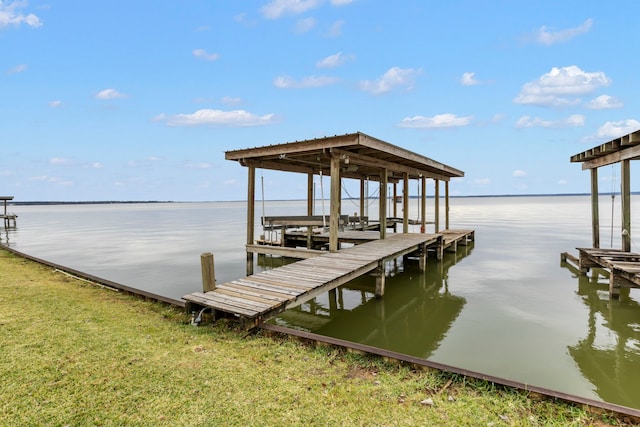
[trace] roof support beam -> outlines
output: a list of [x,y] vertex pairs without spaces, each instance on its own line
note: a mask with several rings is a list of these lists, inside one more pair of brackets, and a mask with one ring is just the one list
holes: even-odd
[[635,146],[629,147],[619,151],[596,158],[583,162],[582,167],[583,170],[591,169],[608,165],[620,162],[626,160],[631,160],[640,157],[640,144]]
[[448,181],[450,178],[444,175],[427,170],[422,170],[400,165],[399,164],[382,160],[368,156],[354,153],[336,148],[332,148],[331,152],[341,156],[348,157],[351,163],[387,169],[390,172],[395,172],[406,173],[414,177],[418,177],[421,175],[426,176],[430,178]]

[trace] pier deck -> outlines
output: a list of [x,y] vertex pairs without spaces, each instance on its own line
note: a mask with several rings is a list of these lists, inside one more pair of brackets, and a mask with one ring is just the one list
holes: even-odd
[[[636,253],[613,249],[589,248],[578,248],[579,253],[578,266],[581,274],[586,274],[590,268],[597,267],[605,269],[609,271],[609,292],[612,297],[618,297],[620,292],[620,287],[640,288],[640,254]],[[565,259],[567,259],[566,254],[563,254]]]
[[[265,271],[219,285],[213,290],[205,293],[197,292],[182,296],[187,304],[187,310],[193,311],[204,307],[238,316],[243,326],[249,328],[255,326],[260,322],[287,309],[294,307],[360,276],[372,272],[377,272],[376,293],[381,296],[384,292],[384,265],[387,261],[416,252],[420,257],[421,270],[425,268],[428,248],[442,247],[443,233],[425,234],[402,233],[390,235],[385,239],[377,239],[335,252],[324,251],[319,255],[277,268]],[[457,230],[456,242],[473,237],[473,230]]]

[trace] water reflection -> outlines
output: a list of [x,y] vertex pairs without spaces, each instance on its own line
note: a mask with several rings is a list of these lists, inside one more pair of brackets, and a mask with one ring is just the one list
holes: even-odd
[[605,401],[636,408],[640,399],[638,395],[638,384],[640,384],[640,315],[640,304],[629,297],[631,289],[623,287],[619,300],[609,299],[609,279],[607,271],[593,268],[590,276],[580,276],[576,270],[567,265],[578,278],[578,288],[577,292],[588,309],[588,326],[587,335],[576,344],[568,347],[569,352],[583,376],[593,384],[595,392]]
[[277,324],[408,354],[426,359],[437,349],[466,303],[466,299],[449,292],[448,269],[473,252],[473,242],[466,247],[459,247],[458,252],[448,254],[439,262],[430,257],[426,273],[420,272],[417,263],[412,260],[404,262],[400,259],[387,265],[388,278],[384,297],[378,299],[374,297],[375,281],[374,276],[363,276],[281,315],[273,321]]

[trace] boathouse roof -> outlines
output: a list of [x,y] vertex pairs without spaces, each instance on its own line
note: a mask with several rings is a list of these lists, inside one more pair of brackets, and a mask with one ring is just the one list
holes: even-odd
[[354,133],[245,149],[226,151],[224,156],[228,160],[237,161],[244,166],[251,166],[256,168],[315,174],[330,175],[330,161],[332,156],[340,156],[343,162],[340,175],[348,178],[378,180],[382,169],[388,169],[389,181],[399,181],[406,172],[411,180],[424,177],[447,181],[454,177],[464,177],[464,172],[424,156],[362,133]]
[[611,164],[617,163],[623,160],[629,160],[640,159],[640,130],[625,135],[571,156],[570,161],[575,162],[583,163],[582,170],[592,169]]

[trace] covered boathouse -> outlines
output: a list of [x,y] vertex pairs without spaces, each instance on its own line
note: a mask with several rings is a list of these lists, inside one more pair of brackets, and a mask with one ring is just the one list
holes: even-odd
[[[225,159],[237,162],[248,169],[247,204],[246,277],[219,285],[208,283],[202,291],[183,296],[188,310],[192,312],[206,308],[237,316],[245,327],[252,327],[269,317],[300,304],[365,274],[373,273],[376,277],[375,295],[383,296],[385,284],[385,264],[399,257],[413,256],[419,259],[421,269],[426,269],[427,253],[435,253],[440,260],[444,250],[454,250],[474,239],[474,230],[449,230],[449,180],[465,175],[460,170],[360,132],[348,134],[225,152]],[[256,221],[256,168],[305,174],[307,178],[307,216],[262,217],[263,226],[279,229],[279,242],[256,241],[254,233]],[[360,212],[352,216],[342,214],[341,198],[343,178],[360,180]],[[329,213],[327,217],[314,215],[314,199],[313,182],[316,175],[330,177]],[[253,274],[255,253],[303,259],[295,263]],[[378,217],[374,222],[364,215],[366,181],[379,182]],[[411,222],[409,218],[409,180],[416,180],[421,184],[420,220]],[[426,182],[428,178],[435,182],[434,233],[426,233]],[[440,181],[445,182],[445,228],[440,230]],[[393,212],[387,212],[388,187],[393,184]],[[403,217],[397,217],[395,200],[401,198]],[[409,233],[409,222],[420,226],[421,233]],[[403,232],[387,234],[387,229],[401,224]],[[399,184],[403,196],[397,195]]]
[[[571,261],[578,268],[581,275],[587,274],[590,268],[597,267],[609,271],[609,293],[611,297],[618,298],[622,287],[633,288],[640,288],[640,254],[631,252],[631,191],[630,168],[631,160],[640,160],[640,130],[633,132],[571,156],[570,161],[582,164],[582,170],[590,170],[591,184],[592,242],[592,248],[577,248],[579,252],[579,258],[574,257],[567,253],[562,254],[562,261]],[[600,167],[620,163],[621,223],[621,248],[615,249],[605,249],[600,247],[598,171]]]

